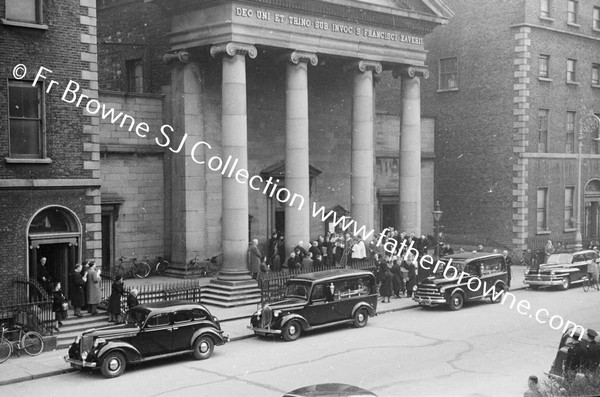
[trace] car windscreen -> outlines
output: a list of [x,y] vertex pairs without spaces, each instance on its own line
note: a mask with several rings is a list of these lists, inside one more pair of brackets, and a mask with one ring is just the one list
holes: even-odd
[[551,254],[546,262],[546,264],[554,265],[555,264],[567,264],[572,263],[573,255],[569,253],[561,253],[557,254]]
[[[432,269],[436,270],[435,277],[438,278],[448,277],[451,278],[457,277],[463,271],[465,266],[465,262],[452,260],[452,262],[448,259],[440,259],[439,262],[440,262],[439,266],[436,264],[437,269],[433,266]],[[449,262],[451,267],[454,267],[457,271],[455,276],[455,271],[452,269],[447,270],[446,275],[444,275],[444,272],[447,267]]]
[[147,312],[142,310],[137,309],[132,309],[127,313],[126,320],[125,320],[127,324],[130,324],[140,326],[143,324],[146,319],[147,315]]
[[311,283],[303,281],[289,281],[286,285],[284,295],[285,298],[297,298],[307,300],[310,289]]

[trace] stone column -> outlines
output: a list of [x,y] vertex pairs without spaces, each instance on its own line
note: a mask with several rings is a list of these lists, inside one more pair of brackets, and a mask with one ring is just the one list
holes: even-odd
[[421,226],[421,116],[420,93],[420,77],[429,78],[429,72],[427,68],[423,67],[410,66],[400,71],[402,82],[401,86],[402,112],[399,158],[399,198],[400,230],[406,230],[409,234],[413,232],[418,236],[422,233]]
[[374,102],[373,73],[382,73],[382,65],[378,62],[362,60],[352,65],[357,69],[353,79],[353,99],[352,132],[351,181],[351,215],[357,224],[357,228],[364,226],[367,232],[374,227],[374,117],[375,106]]
[[297,194],[304,199],[304,204],[300,206],[300,200],[295,200],[293,205],[289,205],[291,201],[285,202],[285,234],[287,252],[291,251],[299,241],[303,241],[307,250],[310,239],[310,207],[309,202],[310,188],[309,165],[309,136],[307,63],[316,66],[318,62],[317,54],[298,51],[294,51],[286,56],[287,63],[286,78],[286,119],[285,160],[285,184],[291,195]]
[[[226,162],[230,155],[233,161],[238,161],[236,169],[248,169],[247,150],[247,124],[245,56],[257,57],[257,49],[251,45],[232,42],[214,46],[210,50],[211,56],[215,57],[219,54],[223,54],[222,59],[222,159]],[[239,281],[250,279],[247,263],[248,237],[248,185],[237,181],[224,175],[222,179],[223,188],[222,209],[222,233],[223,265],[218,276],[218,280]]]

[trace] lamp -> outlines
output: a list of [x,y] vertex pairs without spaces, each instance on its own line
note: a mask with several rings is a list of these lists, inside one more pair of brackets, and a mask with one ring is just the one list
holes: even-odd
[[443,214],[443,211],[441,211],[439,201],[436,201],[436,203],[433,211],[432,212],[434,220],[435,233],[435,237],[436,247],[435,246],[436,261],[439,260],[439,238],[440,220]]

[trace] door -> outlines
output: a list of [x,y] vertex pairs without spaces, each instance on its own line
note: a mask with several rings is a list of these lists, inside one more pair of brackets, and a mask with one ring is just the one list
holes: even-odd
[[[195,315],[193,316],[191,310],[181,310],[173,313],[173,351],[182,351],[191,349],[191,339],[194,332],[199,326],[199,321],[193,319],[196,318],[198,319],[202,317],[199,309],[194,309]],[[207,318],[207,314],[204,314],[203,318]]]
[[[69,275],[70,269],[77,261],[77,252],[76,247],[69,243],[50,243],[33,246],[30,251],[30,267],[29,271],[30,277],[36,279],[44,288],[51,289],[56,282],[60,282],[64,293],[68,298],[69,286]],[[46,283],[39,279],[38,273],[41,265],[41,258],[46,258],[45,265],[50,280]]]
[[173,330],[169,313],[162,313],[154,315],[148,319],[144,328],[138,335],[138,340],[136,344],[143,356],[150,356],[160,354],[164,354],[172,352],[173,346]]
[[338,303],[334,301],[335,287],[333,283],[321,283],[315,285],[313,289],[306,313],[306,318],[311,326],[315,326],[325,324],[334,320],[332,319],[337,318],[334,312]]

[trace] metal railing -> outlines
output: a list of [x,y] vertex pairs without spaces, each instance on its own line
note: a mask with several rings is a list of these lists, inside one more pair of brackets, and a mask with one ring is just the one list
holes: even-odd
[[24,277],[18,277],[13,280],[14,296],[13,302],[0,305],[0,322],[4,322],[11,326],[17,324],[38,332],[43,335],[51,335],[53,332],[54,312],[52,310],[52,299],[37,281]]
[[[258,284],[261,291],[261,303],[264,304],[279,300],[283,298],[283,290],[288,280],[292,277],[297,275],[304,274],[321,270],[325,270],[336,269],[335,265],[330,267],[323,267],[319,269],[314,268],[309,271],[304,271],[300,270],[294,271],[288,271],[272,272],[264,274],[259,274],[258,279]],[[358,260],[350,260],[346,268],[374,271],[376,270],[376,263],[370,258]]]

